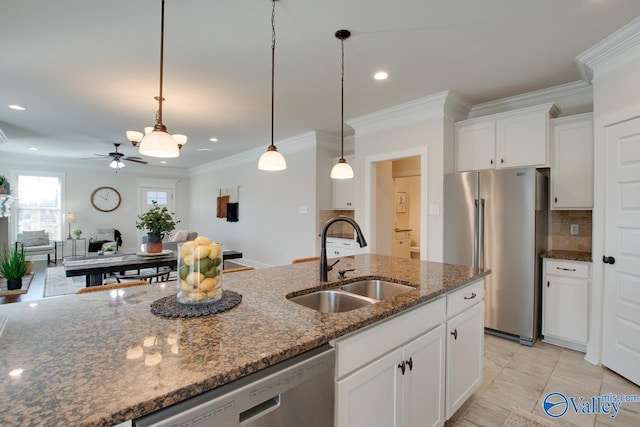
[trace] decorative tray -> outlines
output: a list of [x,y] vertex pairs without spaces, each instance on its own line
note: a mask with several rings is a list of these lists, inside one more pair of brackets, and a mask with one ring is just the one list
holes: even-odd
[[137,252],[136,255],[140,256],[149,257],[160,256],[164,256],[175,253],[173,252],[175,251],[167,249],[163,249],[162,252],[155,253],[141,252]]

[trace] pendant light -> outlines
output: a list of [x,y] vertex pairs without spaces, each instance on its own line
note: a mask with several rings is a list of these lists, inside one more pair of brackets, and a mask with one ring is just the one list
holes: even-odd
[[259,160],[258,169],[268,171],[277,171],[286,169],[286,162],[282,154],[278,152],[276,147],[274,144],[274,80],[275,58],[275,4],[276,0],[272,0],[272,13],[271,17],[272,31],[272,61],[271,84],[271,143],[268,147],[266,152],[262,154]]
[[335,37],[341,40],[341,120],[340,124],[341,128],[341,157],[336,165],[335,164],[331,171],[331,179],[350,179],[354,177],[353,170],[344,157],[344,40],[350,37],[351,33],[347,30],[343,29],[335,32]]
[[154,157],[167,158],[178,157],[180,148],[186,143],[187,137],[179,134],[171,135],[167,132],[167,128],[162,122],[162,104],[165,99],[163,97],[163,68],[164,46],[164,18],[165,0],[162,0],[161,15],[161,29],[160,62],[159,96],[154,97],[158,102],[158,110],[156,113],[156,124],[150,129],[145,127],[145,134],[135,131],[126,131],[127,139],[135,146],[139,146],[139,150],[140,154]]

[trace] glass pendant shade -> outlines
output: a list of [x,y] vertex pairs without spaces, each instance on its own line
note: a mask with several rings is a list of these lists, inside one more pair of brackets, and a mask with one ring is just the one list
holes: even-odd
[[179,156],[179,149],[175,139],[169,134],[165,132],[155,130],[143,136],[145,137],[140,142],[139,150],[140,154],[153,157],[166,158],[173,158]]
[[183,145],[187,143],[187,136],[182,134],[173,134],[172,136],[175,141],[178,145],[179,148],[182,148]]
[[350,179],[354,177],[354,173],[351,167],[344,158],[341,158],[337,164],[332,168],[331,173],[331,179]]
[[286,170],[286,162],[283,155],[277,151],[277,148],[273,145],[271,145],[266,152],[262,154],[259,160],[258,169],[268,171],[275,171]]
[[136,131],[127,131],[126,134],[127,140],[128,140],[136,144],[139,143],[143,136],[144,135],[140,132]]
[[115,159],[110,162],[109,167],[116,169],[120,169],[125,167],[127,165],[123,162]]

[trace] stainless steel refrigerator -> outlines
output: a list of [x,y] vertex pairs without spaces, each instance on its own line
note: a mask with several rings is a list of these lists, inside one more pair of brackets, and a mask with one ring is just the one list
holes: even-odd
[[487,332],[518,340],[521,344],[532,345],[539,335],[541,260],[538,255],[546,249],[548,215],[547,176],[533,168],[514,169],[446,174],[444,181],[444,263],[476,266],[491,270],[491,274],[485,278],[485,327]]

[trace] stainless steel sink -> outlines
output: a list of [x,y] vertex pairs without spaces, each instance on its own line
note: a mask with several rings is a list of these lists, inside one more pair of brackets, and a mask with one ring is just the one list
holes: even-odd
[[334,290],[322,290],[290,298],[291,301],[296,303],[323,313],[336,313],[345,312],[370,305],[378,301]]
[[387,299],[415,290],[414,287],[388,281],[376,279],[368,279],[351,283],[341,286],[341,290],[362,296],[378,300],[382,300]]

